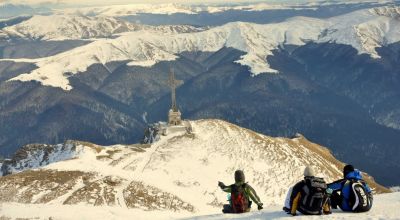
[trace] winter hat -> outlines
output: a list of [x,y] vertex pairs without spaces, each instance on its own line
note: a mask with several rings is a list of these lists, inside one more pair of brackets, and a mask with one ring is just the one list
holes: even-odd
[[309,166],[307,166],[304,171],[304,176],[306,177],[310,177],[315,176],[313,169]]
[[237,183],[241,182],[245,182],[245,178],[244,174],[242,170],[236,170],[234,176],[235,174],[235,182]]
[[348,173],[349,174],[351,172],[353,172],[355,170],[353,165],[347,164],[349,165],[346,165],[343,169],[343,173],[344,177],[346,177]]

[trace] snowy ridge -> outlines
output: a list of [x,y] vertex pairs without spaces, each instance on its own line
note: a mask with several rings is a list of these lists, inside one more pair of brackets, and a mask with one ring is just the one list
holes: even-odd
[[335,42],[341,44],[349,45],[355,48],[360,54],[364,53],[369,55],[374,58],[380,58],[375,48],[379,47],[400,41],[400,20],[396,18],[399,16],[400,7],[381,7],[377,8],[357,11],[346,15],[336,17],[329,19],[330,26],[325,30],[318,42]]
[[[277,73],[277,71],[271,68],[267,60],[268,56],[273,55],[272,51],[287,44],[300,46],[310,42],[334,42],[349,45],[357,49],[359,53],[369,54],[372,58],[379,58],[375,48],[392,43],[400,41],[400,20],[393,17],[393,13],[398,11],[400,7],[386,7],[375,9],[381,13],[369,10],[362,10],[325,20],[305,17],[296,17],[280,23],[262,25],[240,22],[231,23],[204,31],[191,33],[159,32],[145,30],[126,33],[114,39],[102,39],[81,47],[50,57],[29,61],[35,63],[39,68],[31,72],[17,76],[11,80],[27,81],[34,80],[39,81],[44,85],[58,87],[67,90],[73,89],[69,84],[68,77],[65,73],[70,73],[74,74],[85,71],[91,65],[97,63],[106,64],[113,61],[129,61],[129,65],[151,66],[160,61],[169,61],[177,59],[179,53],[186,51],[205,51],[214,52],[224,47],[231,47],[247,53],[235,62],[249,67],[250,71],[255,75],[262,73]],[[14,62],[21,62],[17,58]]]
[[117,5],[98,7],[75,8],[69,9],[64,9],[56,11],[54,13],[63,14],[82,14],[87,15],[91,14],[109,16],[115,16],[134,15],[140,13],[163,14],[173,14],[177,13],[192,14],[199,12],[199,8],[173,3],[169,3],[167,4],[135,4],[121,5]]
[[18,2],[14,4],[7,3],[10,1],[2,2],[4,1],[0,2],[0,19],[4,18],[8,19],[9,18],[15,17],[23,15],[43,14],[45,14],[50,13],[50,9],[44,7],[38,6],[40,7],[33,7],[29,5],[21,4]]
[[178,13],[185,14],[195,14],[207,12],[208,13],[217,13],[232,10],[259,11],[265,10],[280,9],[303,8],[309,8],[305,5],[299,5],[295,4],[291,5],[285,4],[270,4],[264,3],[244,5],[224,6],[214,6],[192,5],[188,5],[173,3],[166,4],[139,4],[117,5],[97,7],[75,8],[59,10],[54,13],[61,14],[79,14],[90,15],[119,16],[126,16],[139,14],[143,13],[154,14],[167,14],[169,15]]
[[392,186],[394,187],[390,187],[390,190],[394,192],[400,192],[400,186]]
[[45,16],[37,15],[25,21],[15,25],[1,29],[0,34],[0,38],[20,38],[32,40],[49,40],[56,41],[69,40],[86,39],[95,40],[98,38],[110,38],[117,34],[120,34],[124,32],[132,32],[141,30],[145,30],[151,32],[166,33],[171,34],[195,32],[206,30],[203,28],[198,28],[187,25],[168,25],[154,26],[135,24],[117,19],[112,17],[98,16],[94,17],[78,15],[53,15]]
[[7,160],[0,166],[2,174],[6,175],[20,172],[25,170],[39,168],[52,163],[65,160],[71,159],[78,156],[82,153],[84,149],[80,143],[80,142],[67,141],[65,144],[49,145],[43,145],[33,144],[27,145],[19,149],[11,160]]
[[[186,51],[217,51],[224,47],[231,47],[248,53],[236,62],[242,65],[249,66],[252,73],[256,74],[268,72],[277,74],[277,70],[271,69],[266,60],[267,56],[272,55],[272,51],[282,43],[301,45],[306,41],[316,39],[323,28],[323,23],[316,19],[303,18],[290,21],[281,24],[261,25],[240,22],[232,23],[201,32],[178,34],[162,34],[152,33],[145,31],[130,33],[126,33],[122,36],[115,39],[99,40],[90,44],[47,58],[31,61],[36,63],[39,68],[29,73],[20,75],[12,80],[26,81],[35,80],[39,81],[44,85],[59,87],[67,90],[72,89],[67,78],[64,74],[68,72],[75,74],[79,72],[83,72],[91,65],[97,63],[105,64],[114,61],[121,61],[125,60],[130,61],[129,65],[147,66],[151,66],[160,61],[171,61],[179,57],[176,54]],[[302,26],[298,25],[300,21],[305,23]]]
[[400,8],[398,7],[378,7],[380,8],[376,8],[370,9],[370,12],[380,16],[383,16],[395,18],[399,18],[400,16]]
[[154,14],[165,14],[169,15],[178,13],[185,14],[214,13],[219,13],[232,10],[237,11],[259,11],[274,10],[293,9],[297,10],[304,9],[316,9],[321,6],[345,4],[358,4],[362,3],[379,4],[386,4],[394,2],[390,0],[379,1],[373,0],[365,0],[363,1],[312,1],[299,3],[291,2],[285,2],[281,3],[275,2],[266,3],[248,4],[214,5],[195,5],[171,3],[163,4],[137,4],[117,5],[93,7],[75,8],[64,9],[55,11],[56,14],[74,14],[93,15],[116,16],[124,16],[135,15],[143,13]]
[[16,25],[2,29],[2,31],[10,36],[25,38],[36,40],[38,39],[43,40],[55,40],[78,39],[86,39],[104,37],[109,37],[117,33],[133,31],[139,28],[136,25],[108,17],[90,17],[77,15],[71,16],[56,15],[46,16],[37,15],[28,20]]
[[[130,214],[140,216],[147,210],[146,218],[155,218],[163,211],[162,216],[184,217],[219,213],[227,195],[217,187],[217,180],[229,184],[233,182],[233,174],[236,169],[243,169],[247,180],[256,190],[266,207],[282,204],[288,187],[303,178],[303,170],[306,165],[312,165],[317,175],[323,177],[329,182],[341,177],[342,163],[336,160],[327,149],[312,143],[300,135],[293,139],[268,137],[220,120],[201,120],[191,122],[194,133],[188,134],[184,131],[171,132],[152,145],[117,145],[104,148],[99,146],[82,143],[82,152],[76,158],[52,163],[37,170],[30,170],[0,178],[0,203],[16,207],[13,203],[40,204],[47,210],[53,205],[60,206],[64,204],[74,205],[114,207],[119,207],[124,210],[131,209]],[[376,184],[364,173],[376,192],[387,192],[388,190]],[[51,217],[50,212],[44,216]],[[21,186],[20,181],[26,183]]]

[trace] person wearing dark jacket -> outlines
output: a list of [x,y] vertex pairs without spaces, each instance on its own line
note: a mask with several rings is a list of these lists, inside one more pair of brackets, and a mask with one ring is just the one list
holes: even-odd
[[251,204],[252,204],[251,200],[257,204],[259,210],[263,209],[263,204],[253,188],[249,184],[245,182],[245,178],[244,174],[242,170],[235,170],[235,183],[231,185],[227,186],[223,182],[218,182],[218,186],[225,192],[231,193],[230,204],[224,206],[223,213],[238,213],[249,212],[251,208]]
[[[332,208],[337,209],[337,206],[339,206],[341,210],[345,211],[360,212],[369,211],[372,206],[373,198],[371,189],[368,185],[363,179],[361,173],[351,165],[346,165],[343,170],[343,179],[338,180],[332,183],[328,184],[328,188],[332,189],[331,202]],[[354,183],[356,183],[363,189],[357,191],[363,191],[359,194],[360,198],[356,198],[355,190]],[[362,200],[366,207],[357,208],[356,205],[360,204],[360,200]],[[352,201],[356,199],[358,201]]]
[[283,210],[289,214],[296,215],[296,210],[306,215],[311,215],[330,214],[330,208],[328,203],[328,199],[325,192],[326,188],[326,182],[321,178],[316,178],[314,172],[311,167],[307,166],[304,171],[304,180],[300,181],[291,188],[288,193],[287,199],[284,206]]

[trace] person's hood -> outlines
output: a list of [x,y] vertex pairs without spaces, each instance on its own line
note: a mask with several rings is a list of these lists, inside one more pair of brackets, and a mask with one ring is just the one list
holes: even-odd
[[360,171],[359,170],[355,170],[351,172],[350,172],[346,175],[346,179],[351,179],[360,180],[362,179],[362,175]]
[[236,187],[237,186],[240,186],[244,184],[246,182],[242,181],[238,181],[240,182],[235,182]]

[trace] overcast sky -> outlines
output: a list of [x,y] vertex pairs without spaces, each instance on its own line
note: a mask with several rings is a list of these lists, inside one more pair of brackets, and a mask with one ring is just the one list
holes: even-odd
[[202,3],[238,3],[261,2],[315,2],[321,0],[251,0],[253,1],[245,0],[189,0],[0,0],[0,4],[5,2],[10,3],[28,4],[51,3],[79,4],[94,5],[104,5],[121,4],[144,3],[188,3],[186,4],[195,3],[195,4]]

